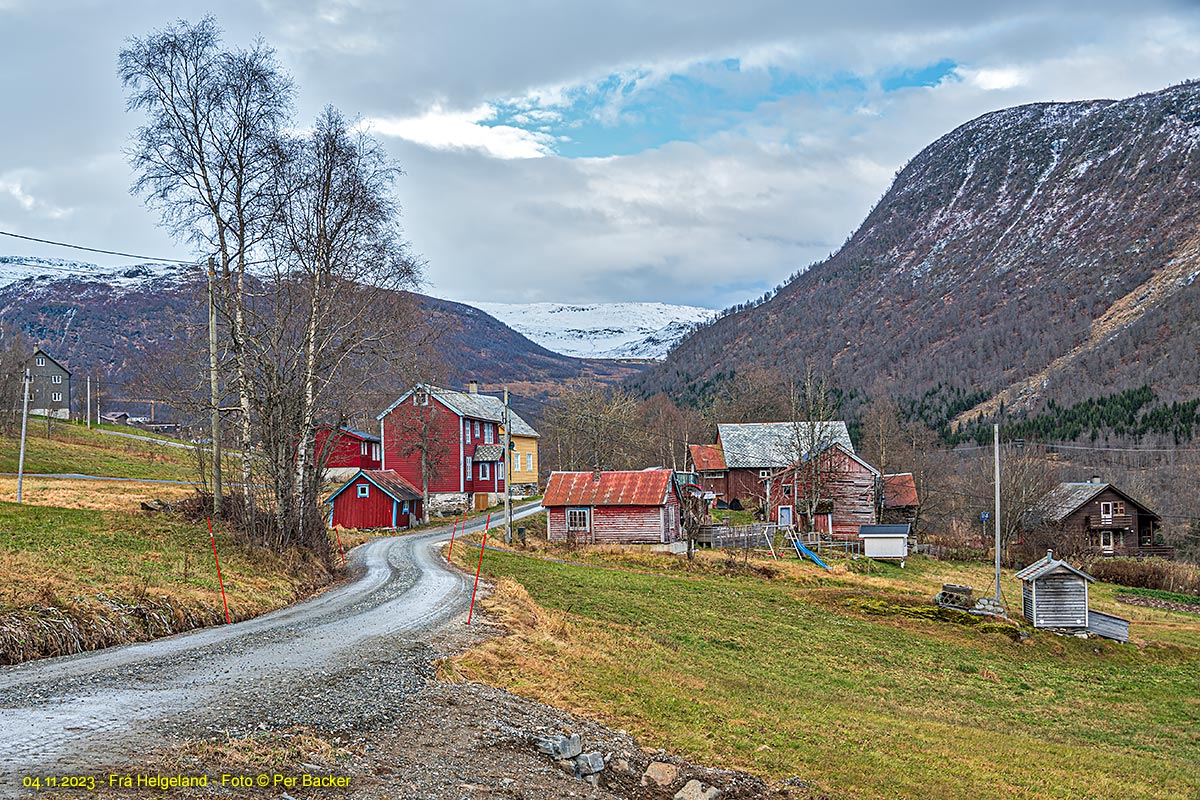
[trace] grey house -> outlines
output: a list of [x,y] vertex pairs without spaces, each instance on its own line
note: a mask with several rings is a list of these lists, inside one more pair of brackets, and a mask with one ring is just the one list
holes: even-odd
[[35,349],[27,364],[31,378],[29,413],[33,415],[63,419],[70,419],[71,397],[71,373],[66,367],[39,348]]
[[1022,615],[1035,627],[1071,631],[1087,631],[1123,642],[1128,640],[1129,622],[1122,618],[1089,609],[1088,586],[1094,580],[1091,576],[1062,560],[1055,559],[1051,550],[1045,557],[1017,573],[1014,577],[1022,581]]

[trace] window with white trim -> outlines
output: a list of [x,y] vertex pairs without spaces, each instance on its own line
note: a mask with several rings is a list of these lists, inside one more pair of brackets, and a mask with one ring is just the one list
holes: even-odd
[[63,397],[62,393],[58,392],[51,393],[51,398],[52,402],[61,402]]
[[484,423],[483,428],[483,436],[485,444],[494,444],[494,424],[489,422],[490,423]]
[[415,406],[429,406],[429,395],[427,391],[421,390],[416,390],[412,396],[412,404]]
[[45,366],[46,362],[44,357],[38,356],[36,359],[36,366],[40,367]]
[[51,378],[51,384],[62,384],[62,375],[52,375]]
[[465,460],[465,472],[468,480],[473,480],[473,461],[471,456],[467,456]]
[[534,467],[533,462],[534,457],[532,452],[526,454],[526,472],[533,472]]
[[361,498],[365,498],[369,497],[370,491],[370,485],[366,483],[356,485],[357,497]]
[[481,423],[478,421],[474,421],[474,434],[475,438],[480,438],[481,427]]
[[490,479],[490,462],[480,462],[479,467],[479,476],[481,480],[485,480]]
[[566,513],[567,529],[570,531],[585,531],[589,530],[589,508],[568,508]]
[[471,424],[468,420],[464,422],[463,437],[463,443],[469,443],[471,439]]
[[367,442],[360,442],[360,456],[367,456]]
[[759,479],[765,479],[771,477],[771,470],[767,469],[759,470]]
[[377,443],[372,443],[371,448],[371,459],[375,461],[380,460],[380,445]]

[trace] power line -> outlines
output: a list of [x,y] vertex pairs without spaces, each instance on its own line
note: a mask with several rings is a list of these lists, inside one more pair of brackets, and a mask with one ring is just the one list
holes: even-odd
[[200,260],[182,260],[170,258],[161,258],[153,256],[90,247],[64,242],[28,236],[6,231],[0,230],[0,235],[23,240],[89,252],[148,261],[194,266],[199,264]]

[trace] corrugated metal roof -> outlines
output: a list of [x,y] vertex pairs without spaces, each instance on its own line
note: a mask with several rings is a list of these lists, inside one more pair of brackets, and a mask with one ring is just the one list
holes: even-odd
[[542,502],[543,506],[645,506],[664,505],[668,491],[672,490],[672,471],[667,469],[638,471],[576,472],[555,472],[550,475]]
[[722,471],[727,468],[720,445],[693,444],[688,446],[694,466],[697,471]]
[[366,470],[361,469],[328,498],[324,503],[330,503],[341,493],[364,477],[394,499],[398,501],[410,501],[422,499],[422,493],[404,478],[394,471]]
[[1014,578],[1024,581],[1035,581],[1044,576],[1062,570],[1069,571],[1093,583],[1094,578],[1081,570],[1071,565],[1065,561],[1053,558],[1052,552],[1048,552],[1044,558],[1014,574]]
[[480,445],[476,447],[474,451],[473,460],[477,462],[497,462],[502,460],[504,451],[502,445],[497,444],[493,445]]
[[883,475],[884,506],[891,508],[918,506],[919,502],[914,476],[912,472]]
[[859,526],[859,536],[888,535],[886,536],[905,535],[909,535],[910,531],[910,524],[865,524]]
[[[499,397],[483,394],[464,392],[429,385],[424,388],[447,405],[467,417],[501,424],[503,419],[503,400]],[[511,429],[510,434],[516,436],[537,437],[541,436],[510,407]],[[411,388],[381,413],[376,419],[381,419],[413,393]]]
[[850,454],[854,452],[845,421],[798,422],[718,424],[718,435],[727,467],[731,469],[750,468],[782,468],[797,462],[812,450],[823,451],[833,444],[841,444]]
[[[379,436],[374,435],[348,427],[344,426],[340,428],[340,433],[365,441],[378,443],[381,441]],[[326,430],[332,427],[327,426]]]

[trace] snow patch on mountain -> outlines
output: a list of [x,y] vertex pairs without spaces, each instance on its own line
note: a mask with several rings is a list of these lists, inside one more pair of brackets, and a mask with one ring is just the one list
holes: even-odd
[[172,279],[178,278],[192,268],[181,265],[150,262],[118,267],[104,267],[89,263],[63,259],[23,256],[0,256],[0,288],[25,280],[38,279],[46,281],[73,280],[102,283],[120,290],[126,290],[138,287],[149,282],[165,278]]
[[673,345],[689,333],[696,325],[713,319],[718,312],[707,308],[651,302],[580,304],[545,303],[515,304],[488,302],[467,302],[472,306],[494,317],[541,346],[560,354],[577,357],[616,359],[632,358],[657,360],[665,357]]

